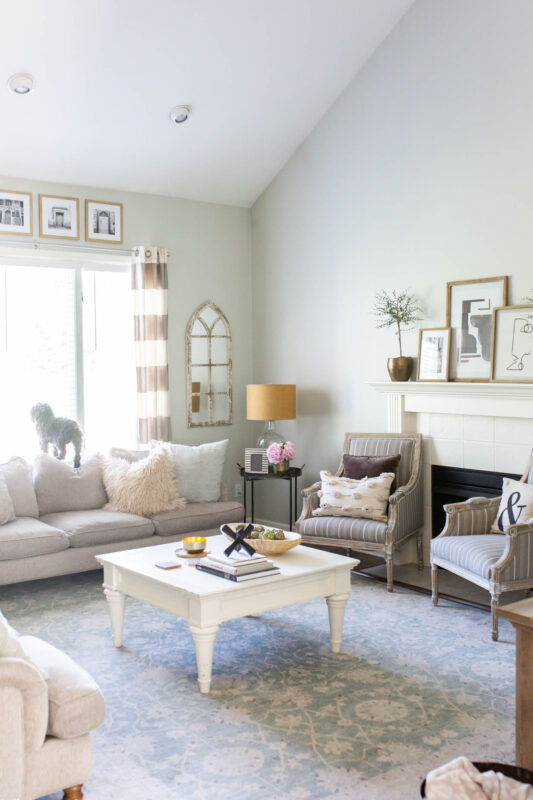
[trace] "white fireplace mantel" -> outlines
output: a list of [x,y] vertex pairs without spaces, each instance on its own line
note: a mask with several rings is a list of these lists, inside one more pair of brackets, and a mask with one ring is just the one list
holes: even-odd
[[381,381],[369,383],[375,390],[387,395],[388,411],[388,432],[400,432],[408,430],[410,426],[405,415],[411,413],[451,414],[533,419],[533,384],[445,382],[401,382]]

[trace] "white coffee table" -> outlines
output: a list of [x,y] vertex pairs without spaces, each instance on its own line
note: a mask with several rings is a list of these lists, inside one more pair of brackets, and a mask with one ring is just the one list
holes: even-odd
[[[333,652],[340,652],[344,611],[350,590],[350,570],[359,563],[356,559],[310,548],[301,545],[273,559],[282,571],[279,575],[236,583],[198,571],[184,559],[180,569],[164,571],[154,565],[158,562],[175,560],[176,542],[95,556],[104,568],[104,591],[108,602],[114,645],[120,648],[122,639],[125,599],[128,595],[175,614],[188,621],[195,645],[199,685],[201,693],[208,693],[210,689],[214,641],[221,622],[280,607],[324,597],[328,605],[331,645]],[[208,550],[221,553],[229,542],[222,535],[208,538]]]

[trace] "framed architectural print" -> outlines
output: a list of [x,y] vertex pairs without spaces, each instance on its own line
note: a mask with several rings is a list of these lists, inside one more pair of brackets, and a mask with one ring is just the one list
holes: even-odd
[[33,232],[32,207],[32,197],[31,193],[25,193],[14,191],[4,190],[0,190],[0,232],[10,234],[26,235],[31,236]]
[[123,242],[123,207],[121,203],[110,203],[91,200],[86,200],[85,204],[86,210],[86,231],[85,236],[87,241],[93,241],[106,242],[120,244]]
[[447,283],[447,326],[451,328],[451,353],[449,379],[459,381],[489,381],[491,373],[491,357],[493,333],[492,329],[494,308],[507,305],[507,275],[491,278],[451,282]]
[[493,325],[494,331],[491,370],[491,380],[499,382],[533,383],[533,305],[522,305],[496,308],[493,313]]
[[77,198],[63,197],[39,194],[39,236],[44,237],[70,239],[79,239],[79,202]]
[[418,368],[417,381],[448,381],[451,340],[451,329],[446,327],[445,328],[420,329],[419,340]]

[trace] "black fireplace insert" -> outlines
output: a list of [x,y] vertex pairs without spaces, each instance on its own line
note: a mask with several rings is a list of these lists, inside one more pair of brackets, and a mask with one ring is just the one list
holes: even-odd
[[432,465],[431,471],[432,523],[432,537],[437,536],[443,530],[446,515],[443,506],[445,504],[464,501],[472,497],[496,497],[500,495],[502,490],[502,481],[504,477],[520,480],[521,476],[513,473],[488,471],[436,465]]

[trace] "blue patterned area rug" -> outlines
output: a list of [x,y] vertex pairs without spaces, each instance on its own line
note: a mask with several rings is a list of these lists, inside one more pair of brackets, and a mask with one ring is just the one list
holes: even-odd
[[148,800],[164,796],[186,800],[366,800],[417,797],[419,782],[428,770],[460,754],[479,760],[513,762],[514,747],[514,652],[512,627],[501,622],[501,643],[492,643],[488,613],[444,602],[435,609],[428,597],[402,590],[388,594],[384,585],[354,576],[345,618],[343,652],[335,656],[330,650],[326,602],[316,601],[222,624],[216,640],[211,694],[202,696],[197,689],[194,647],[187,625],[172,615],[136,601],[127,599],[123,649],[113,647],[107,609],[99,572],[0,588],[0,608],[20,632],[38,635],[68,652],[97,679],[107,702],[107,722],[93,735],[94,753],[93,774],[86,788],[86,800]]

